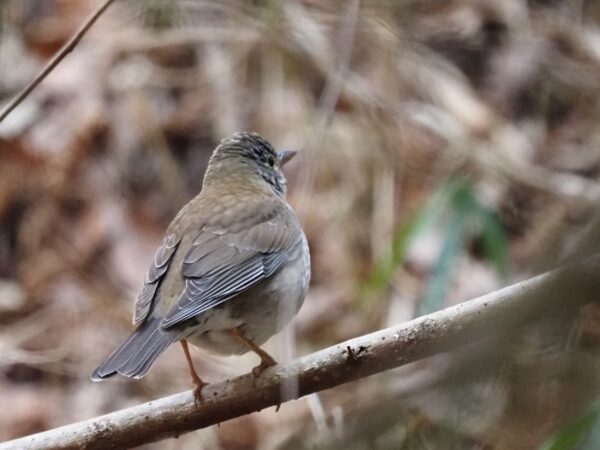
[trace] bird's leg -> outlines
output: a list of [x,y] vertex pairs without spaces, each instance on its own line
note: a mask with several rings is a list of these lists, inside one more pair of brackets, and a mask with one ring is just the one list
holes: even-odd
[[209,384],[205,382],[200,378],[196,372],[192,361],[187,342],[186,340],[181,340],[180,342],[184,353],[194,388],[194,395],[196,404],[202,400],[202,394],[201,392],[203,387]]
[[235,328],[227,330],[229,334],[241,343],[247,347],[259,356],[261,360],[260,364],[252,369],[252,373],[254,377],[258,377],[265,369],[269,367],[277,364],[275,360],[266,352],[258,346],[253,342],[244,336]]

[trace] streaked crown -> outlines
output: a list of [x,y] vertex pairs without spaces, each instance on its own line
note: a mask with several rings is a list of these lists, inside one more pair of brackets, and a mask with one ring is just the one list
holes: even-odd
[[279,195],[284,196],[286,192],[286,179],[280,167],[291,158],[295,152],[277,152],[267,140],[255,132],[238,132],[222,140],[213,153],[206,176],[207,178],[237,176],[236,171],[242,171],[248,174],[248,169],[266,183]]

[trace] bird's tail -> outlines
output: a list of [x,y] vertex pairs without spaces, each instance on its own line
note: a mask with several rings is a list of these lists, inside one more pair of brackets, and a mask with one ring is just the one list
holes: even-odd
[[172,331],[164,330],[159,326],[160,320],[156,318],[151,317],[129,336],[129,338],[112,353],[91,375],[92,381],[99,381],[112,376],[118,373],[124,376],[132,378],[140,378],[144,376],[158,356],[173,342],[178,339],[178,333],[173,330]]

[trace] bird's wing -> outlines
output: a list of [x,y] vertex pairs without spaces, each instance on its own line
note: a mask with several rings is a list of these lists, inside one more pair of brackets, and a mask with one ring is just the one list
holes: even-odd
[[180,239],[176,234],[170,233],[164,237],[155,254],[153,262],[148,271],[141,289],[135,302],[135,307],[133,320],[133,324],[137,327],[149,316],[155,295],[162,278],[169,268],[170,263],[180,241]]
[[183,322],[232,298],[275,273],[290,257],[301,244],[302,234],[299,227],[280,221],[268,220],[236,233],[202,230],[193,242],[182,263],[182,274],[185,278],[185,288],[177,302],[162,320],[161,327],[168,328]]

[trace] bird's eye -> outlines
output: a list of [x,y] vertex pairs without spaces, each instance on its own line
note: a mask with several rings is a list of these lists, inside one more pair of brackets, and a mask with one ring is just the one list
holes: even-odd
[[268,160],[268,164],[272,167],[274,167],[275,163],[275,161],[274,157],[270,156],[269,156]]

